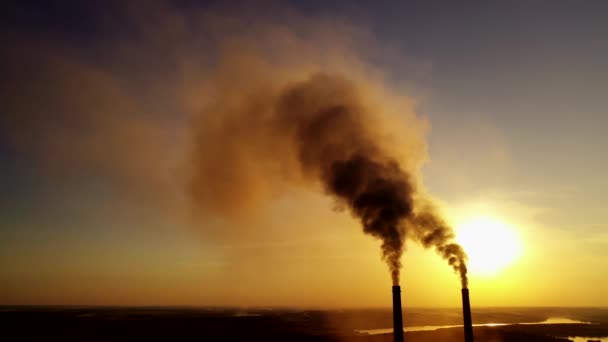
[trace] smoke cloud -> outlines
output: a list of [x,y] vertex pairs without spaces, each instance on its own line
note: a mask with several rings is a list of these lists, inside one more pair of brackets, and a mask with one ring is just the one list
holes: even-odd
[[[181,197],[173,193],[185,187],[200,217],[208,213],[233,218],[258,208],[294,188],[320,190],[335,200],[335,208],[348,211],[360,221],[364,232],[381,240],[382,257],[388,265],[395,285],[399,283],[400,262],[407,238],[437,251],[460,275],[466,287],[466,256],[461,247],[453,243],[453,232],[430,204],[420,183],[419,170],[426,157],[426,122],[416,115],[412,101],[386,79],[385,73],[366,62],[391,53],[379,47],[365,30],[332,18],[305,18],[288,11],[270,9],[250,16],[212,9],[186,14],[162,2],[146,7],[113,4],[111,18],[129,24],[101,26],[104,36],[93,53],[85,53],[70,44],[42,44],[48,37],[15,36],[0,55],[2,73],[8,76],[0,92],[7,113],[0,118],[1,133],[20,149],[45,162],[42,168],[69,177],[103,174],[121,189],[137,194],[136,201],[148,203],[150,198],[178,198],[157,205],[181,207]],[[133,33],[115,32],[115,27],[132,27]]]
[[[232,46],[221,59],[222,63],[210,79],[207,88],[211,95],[193,122],[192,181],[190,190],[198,207],[230,216],[257,207],[261,203],[275,199],[289,186],[316,187],[335,199],[337,209],[346,209],[359,220],[364,232],[381,240],[382,259],[388,264],[394,285],[399,283],[402,256],[407,238],[418,242],[427,248],[434,248],[459,274],[466,288],[466,255],[461,247],[453,242],[454,234],[429,203],[418,180],[419,167],[425,155],[425,123],[414,114],[411,103],[389,91],[386,86],[363,71],[361,64],[351,68],[310,65],[307,59],[291,59],[287,66],[276,65],[276,55],[269,59],[264,52],[242,48],[237,44]],[[299,49],[306,55],[308,44],[295,39],[289,41],[290,55]]]

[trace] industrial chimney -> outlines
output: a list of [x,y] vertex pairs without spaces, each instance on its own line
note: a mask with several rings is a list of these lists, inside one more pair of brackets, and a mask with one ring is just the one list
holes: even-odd
[[469,296],[469,291],[467,288],[463,288],[462,291],[463,314],[464,326],[464,330],[465,342],[473,342],[473,331],[471,313],[470,303]]
[[401,297],[401,293],[400,286],[396,285],[392,287],[393,301],[393,314],[394,336],[394,342],[404,342],[403,323],[402,314]]

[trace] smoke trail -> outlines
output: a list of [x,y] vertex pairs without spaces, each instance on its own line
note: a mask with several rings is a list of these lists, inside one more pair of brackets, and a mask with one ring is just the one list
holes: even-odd
[[[127,6],[129,12],[111,16],[137,22],[144,38],[142,42],[121,41],[99,50],[124,66],[116,70],[110,62],[89,61],[52,39],[28,42],[27,37],[16,37],[0,53],[0,68],[9,81],[0,86],[0,101],[5,105],[7,115],[0,116],[0,132],[58,167],[58,173],[69,175],[68,169],[86,169],[107,174],[133,193],[145,194],[146,200],[161,198],[175,197],[172,175],[175,140],[167,121],[153,116],[168,107],[171,114],[196,109],[200,111],[191,124],[193,143],[190,191],[198,208],[229,215],[273,198],[288,186],[319,186],[360,221],[364,232],[382,240],[382,256],[389,266],[394,284],[399,282],[400,261],[406,238],[414,239],[426,247],[433,247],[458,271],[466,284],[465,255],[461,248],[453,243],[451,230],[434,211],[420,204],[421,192],[417,185],[417,172],[425,153],[424,123],[414,115],[409,102],[389,92],[385,85],[372,78],[353,41],[361,38],[360,25],[341,27],[333,17],[327,21],[270,13],[260,23],[219,12],[200,13],[192,18],[166,8]],[[184,74],[162,69],[174,65]],[[267,23],[278,17],[287,25]],[[370,42],[365,51],[374,51],[377,46]],[[218,50],[219,57],[208,52]]]
[[434,247],[439,255],[448,261],[449,265],[453,267],[454,271],[458,273],[460,277],[462,288],[468,288],[468,283],[466,261],[467,257],[463,248],[459,245],[453,242],[454,236],[452,229],[436,214],[435,214],[427,208],[410,219],[413,222],[412,229],[416,234],[415,238],[426,248]]
[[[364,232],[381,240],[382,259],[388,264],[394,285],[398,284],[401,261],[406,239],[410,238],[429,248],[434,248],[459,274],[466,285],[465,254],[461,247],[453,243],[453,234],[450,228],[423,199],[424,195],[418,184],[418,170],[425,153],[424,124],[401,97],[387,94],[385,84],[369,77],[361,63],[345,60],[344,56],[357,56],[351,51],[343,51],[345,43],[333,36],[329,42],[321,43],[315,38],[326,35],[315,34],[313,43],[286,35],[281,29],[280,39],[271,40],[285,42],[286,50],[281,46],[260,52],[246,42],[232,41],[218,59],[220,63],[207,80],[205,102],[200,113],[193,121],[192,177],[190,190],[198,208],[231,216],[275,198],[288,186],[318,187],[359,220]],[[327,48],[320,52],[319,44]]]
[[[277,113],[279,117],[285,117],[283,128],[291,130],[296,141],[296,151],[303,169],[315,177],[319,178],[326,192],[345,204],[361,222],[365,232],[382,240],[382,254],[389,266],[394,283],[398,283],[401,256],[403,252],[405,233],[402,221],[412,214],[413,206],[412,199],[413,187],[407,174],[375,143],[367,129],[365,115],[369,115],[359,102],[356,90],[344,79],[327,75],[316,75],[308,80],[287,88],[280,96]],[[315,98],[325,98],[327,102],[311,106]],[[332,99],[332,93],[343,93],[343,98]]]
[[[241,163],[240,158],[254,158],[264,164],[271,155],[275,162],[289,164],[294,160],[301,178],[319,182],[326,193],[348,209],[361,222],[364,232],[380,239],[383,259],[388,263],[394,284],[399,284],[400,261],[406,238],[410,235],[425,247],[434,247],[461,276],[466,285],[465,254],[461,247],[452,242],[453,232],[427,205],[423,211],[417,210],[415,200],[417,192],[413,174],[404,169],[380,142],[376,115],[381,115],[382,110],[367,107],[361,89],[354,82],[338,75],[316,73],[309,77],[298,81],[287,80],[275,88],[259,89],[240,101],[236,108],[224,108],[216,102],[213,107],[215,116],[223,113],[232,118],[215,127],[224,129],[219,133],[209,131],[209,125],[199,126],[199,137],[230,137],[238,140],[234,127],[246,128],[247,141],[217,145],[217,151],[206,146],[195,155],[198,172],[195,179],[200,184],[235,184],[248,181],[236,178],[242,174],[247,175],[247,170],[228,169]],[[204,196],[210,192],[196,192],[199,201],[212,200]],[[238,187],[215,188],[219,191],[240,191]],[[231,180],[208,179],[229,174]],[[240,143],[246,143],[244,155],[240,155]],[[262,176],[272,178],[281,174],[271,172]],[[220,194],[217,198],[226,198],[226,194]]]

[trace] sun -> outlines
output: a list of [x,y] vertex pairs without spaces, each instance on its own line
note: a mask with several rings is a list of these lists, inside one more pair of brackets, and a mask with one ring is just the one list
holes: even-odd
[[465,221],[456,226],[456,239],[464,248],[469,258],[468,267],[471,273],[483,275],[493,275],[499,272],[512,263],[519,257],[521,250],[521,243],[518,235],[515,229],[503,221],[493,217],[485,216],[478,216]]

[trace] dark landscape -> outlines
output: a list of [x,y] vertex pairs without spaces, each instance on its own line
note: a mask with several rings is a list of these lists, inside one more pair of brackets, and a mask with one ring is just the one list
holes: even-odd
[[[138,308],[103,307],[2,307],[0,311],[0,340],[5,341],[131,341],[139,340],[154,341],[375,341],[393,341],[392,333],[373,335],[357,334],[354,330],[386,328],[391,326],[391,313],[389,309],[341,310],[305,310],[266,308],[251,309],[142,307]],[[507,323],[544,321],[547,317],[568,317],[594,324],[564,324],[512,325],[474,328],[475,341],[568,341],[567,336],[589,336],[587,340],[599,340],[600,336],[608,337],[608,308],[490,308],[473,310],[474,324],[497,322]],[[407,326],[459,324],[459,309],[406,309],[403,314]],[[411,331],[405,333],[405,341],[464,341],[462,327],[425,331]]]

